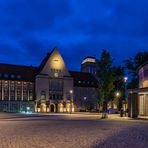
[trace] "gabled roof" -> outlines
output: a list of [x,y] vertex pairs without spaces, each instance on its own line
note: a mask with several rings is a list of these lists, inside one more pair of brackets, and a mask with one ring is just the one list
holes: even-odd
[[95,76],[89,73],[83,72],[73,71],[69,71],[74,80],[74,86],[77,87],[95,87],[95,89],[98,85],[98,82],[96,78],[94,77]]
[[0,64],[0,79],[9,80],[13,80],[24,81],[33,82],[35,80],[35,76],[38,70],[38,68],[37,67],[27,66],[20,65],[6,64]]
[[58,49],[56,48],[55,48],[49,53],[47,53],[46,57],[43,59],[39,67],[38,73],[41,71],[47,62],[52,53],[56,50]]

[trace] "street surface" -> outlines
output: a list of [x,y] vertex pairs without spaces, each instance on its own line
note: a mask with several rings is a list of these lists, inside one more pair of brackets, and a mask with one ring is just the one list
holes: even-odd
[[112,116],[108,119],[100,119],[101,115],[95,114],[84,113],[72,114],[34,114],[28,115],[24,114],[4,113],[0,113],[0,148],[148,148],[148,120],[133,120],[125,118],[115,118]]

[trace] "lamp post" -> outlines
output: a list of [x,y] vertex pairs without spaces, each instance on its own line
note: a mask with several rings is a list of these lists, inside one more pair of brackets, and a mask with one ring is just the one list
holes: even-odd
[[87,97],[84,97],[84,99],[85,105],[84,103],[85,107],[85,112],[86,110],[86,103]]
[[128,79],[128,77],[124,77],[124,94],[123,107],[124,113],[126,117],[126,111],[127,107],[126,104],[127,103],[126,96],[126,83]]
[[72,112],[72,98],[73,90],[71,90],[69,91],[70,95],[70,115]]
[[[116,97],[116,103],[118,111],[120,110],[120,115],[122,118],[123,114],[122,107],[121,106],[122,104],[120,98],[121,94],[118,90],[115,95]],[[120,109],[120,107],[121,107],[121,108]]]

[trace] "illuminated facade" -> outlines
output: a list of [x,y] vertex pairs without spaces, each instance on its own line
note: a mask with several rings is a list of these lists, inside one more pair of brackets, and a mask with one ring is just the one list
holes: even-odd
[[[63,59],[58,50],[58,49],[54,48],[50,53],[48,53],[41,63],[39,67],[25,66],[21,66],[5,64],[0,64],[0,111],[9,111],[16,112],[20,111],[29,112],[29,111],[36,112],[70,112],[79,111],[79,110],[83,104],[77,102],[87,96],[87,99],[91,99],[96,90],[97,82],[95,78],[90,74],[79,72],[69,71],[66,66]],[[86,95],[86,88],[88,92]]]
[[139,89],[130,90],[129,93],[128,103],[129,105],[129,116],[133,117],[137,117],[139,115],[144,115],[148,116],[148,63],[145,63],[145,64],[140,67],[139,67],[138,71],[139,81]]

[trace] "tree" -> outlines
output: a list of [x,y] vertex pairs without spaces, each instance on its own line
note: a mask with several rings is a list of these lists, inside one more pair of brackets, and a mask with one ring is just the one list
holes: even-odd
[[100,60],[97,61],[97,76],[99,83],[98,92],[100,96],[100,104],[101,102],[103,109],[102,107],[103,112],[106,112],[107,110],[107,104],[110,99],[109,97],[114,88],[114,81],[115,79],[113,70],[112,65],[113,60],[110,55],[110,53],[105,50],[102,50],[102,51],[101,55]]
[[[125,85],[124,78],[125,74],[124,67],[118,66],[113,68],[115,78],[114,85],[114,89],[112,94],[114,95],[114,101],[118,108],[118,110],[120,110],[122,106],[122,101],[124,98],[124,91],[125,87],[124,89]],[[118,96],[117,94],[118,92]]]
[[127,87],[131,89],[136,88],[138,88],[138,82],[137,71],[138,67],[142,65],[143,64],[148,61],[148,52],[140,52],[136,54],[134,58],[130,58],[124,61],[125,62],[125,66],[128,71],[128,73],[131,77],[131,80]]

